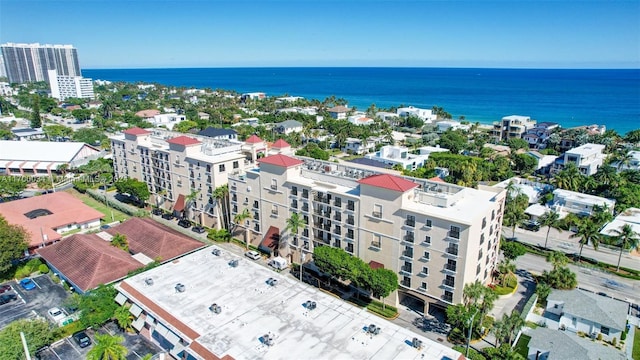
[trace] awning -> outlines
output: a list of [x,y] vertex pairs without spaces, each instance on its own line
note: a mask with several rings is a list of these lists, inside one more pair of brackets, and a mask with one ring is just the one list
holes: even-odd
[[24,169],[28,169],[32,170],[34,167],[38,162],[30,161],[28,161],[21,164],[21,168]]
[[51,165],[51,162],[41,162],[34,168],[37,170],[48,170],[50,165]]
[[155,321],[155,318],[152,316],[151,315],[147,314],[145,321],[148,324],[153,325]]
[[0,160],[0,168],[4,168],[7,164],[11,162],[12,161],[4,161]]
[[126,301],[127,299],[125,295],[119,292],[115,298],[115,303],[116,301],[119,305],[123,305]]
[[260,250],[270,255],[277,247],[280,239],[279,228],[271,225],[259,246],[259,250]]
[[374,270],[381,268],[384,269],[384,264],[377,262],[372,260],[372,261],[368,262],[370,263],[368,264],[371,269]]
[[179,194],[175,204],[174,207],[174,211],[183,211],[185,207],[185,198],[183,194]]
[[176,344],[179,343],[180,339],[180,337],[174,333],[170,331],[169,330],[165,336],[164,336],[166,340],[172,344]]
[[145,321],[143,317],[139,317],[132,323],[132,327],[136,329],[138,331],[140,331],[144,325]]
[[137,304],[133,304],[130,308],[129,310],[132,315],[137,318],[141,314],[142,310]]
[[159,323],[158,323],[155,328],[155,332],[160,335],[166,338],[166,336],[169,331],[166,327]]

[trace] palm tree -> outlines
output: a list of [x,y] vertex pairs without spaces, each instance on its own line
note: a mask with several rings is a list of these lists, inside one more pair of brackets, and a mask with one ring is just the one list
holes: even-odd
[[485,291],[485,287],[479,280],[473,283],[469,283],[465,284],[463,291],[463,301],[466,307],[468,307],[473,304],[476,304],[482,297]]
[[121,336],[113,336],[106,334],[102,335],[97,333],[95,335],[95,345],[87,354],[87,360],[125,360],[128,350],[122,343],[125,339]]
[[551,210],[553,211],[548,211],[539,217],[539,222],[541,226],[546,226],[548,229],[546,234],[545,243],[545,249],[547,246],[548,240],[551,227],[561,232],[562,230],[560,227],[560,216],[558,212]]
[[500,275],[499,283],[503,286],[504,286],[506,278],[511,274],[514,274],[516,270],[516,265],[509,260],[508,259],[504,259],[499,263],[497,268]]
[[507,204],[504,215],[504,220],[512,226],[512,237],[515,237],[515,227],[528,217],[526,215],[523,209],[517,207],[514,201],[513,205]]
[[229,201],[228,197],[229,193],[228,184],[226,184],[216,188],[213,193],[213,196],[216,201],[216,226],[218,230],[222,228],[228,229],[229,222],[228,220],[230,216],[228,213],[229,207],[228,201]]
[[[292,234],[294,238],[297,238],[298,233],[300,228],[304,227],[306,224],[303,217],[298,214],[299,213],[294,212],[286,221],[286,229]],[[282,251],[288,255],[290,254],[289,243],[288,240],[283,242],[279,248],[279,253],[281,249]],[[311,248],[308,250],[312,250]]]
[[245,237],[246,249],[249,249],[250,237],[249,227],[246,223],[245,224],[246,220],[253,218],[249,210],[245,208],[242,212],[238,213],[234,216],[234,224],[237,226],[242,226],[245,230]]
[[493,324],[493,328],[491,330],[495,336],[495,347],[498,348],[501,344],[505,342],[505,339],[509,336],[510,328],[508,323],[507,314],[503,314],[502,319],[497,321]]
[[131,306],[121,306],[114,311],[114,317],[118,325],[124,330],[128,332],[132,332],[132,324],[134,320],[134,316],[129,310]]
[[622,152],[624,153],[620,154],[616,157],[617,163],[617,169],[619,173],[623,168],[629,168],[630,164],[633,160],[634,158],[632,153],[630,152]]
[[620,250],[618,262],[616,271],[618,272],[620,268],[621,257],[622,253],[625,248],[629,248],[632,250],[640,248],[640,241],[639,234],[635,232],[630,224],[625,224],[619,229],[615,229],[612,231],[616,234],[615,237],[620,246]]
[[546,256],[546,261],[552,264],[553,269],[556,270],[561,267],[567,264],[569,260],[564,253],[558,251],[554,251],[550,253]]
[[591,243],[593,247],[597,252],[601,236],[598,224],[594,222],[586,220],[580,222],[576,233],[570,236],[570,238],[579,238],[580,249],[578,257],[578,261],[580,261],[582,251],[584,246]]
[[190,194],[185,197],[185,206],[183,212],[183,218],[188,218],[189,216],[193,216],[192,210],[196,210],[196,201],[198,194],[198,193],[195,189],[191,189],[191,190]]

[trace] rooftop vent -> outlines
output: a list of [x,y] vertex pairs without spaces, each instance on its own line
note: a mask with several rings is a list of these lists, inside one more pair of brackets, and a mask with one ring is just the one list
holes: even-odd
[[278,280],[274,278],[270,278],[265,282],[269,285],[272,286],[276,286],[278,282]]
[[220,306],[215,303],[213,303],[209,308],[210,311],[216,314],[220,314],[222,309],[221,310],[221,306]]
[[186,289],[185,285],[181,283],[177,283],[179,284],[176,284],[175,288],[176,292],[180,292],[181,293],[185,291]]
[[261,339],[262,343],[268,346],[273,346],[275,343],[275,336],[270,332],[261,337]]
[[381,328],[380,328],[374,324],[370,324],[367,329],[368,333],[375,335],[379,334],[381,330]]
[[145,280],[145,284],[149,286],[153,285],[154,283],[153,279],[151,278],[146,278]]
[[234,268],[238,266],[239,262],[239,260],[235,259],[236,260],[232,260],[229,262],[229,266],[234,267]]
[[315,301],[308,300],[304,305],[307,310],[313,310],[315,309],[317,305]]
[[413,347],[418,349],[422,348],[422,341],[419,339],[414,337],[412,341],[412,345]]
[[220,256],[221,252],[219,249],[213,249],[211,253],[216,256]]

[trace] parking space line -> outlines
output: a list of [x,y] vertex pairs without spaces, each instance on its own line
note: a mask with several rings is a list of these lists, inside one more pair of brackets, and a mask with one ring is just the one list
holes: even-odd
[[70,339],[71,338],[66,338],[66,340],[71,346],[78,354],[82,355],[82,354],[76,347]]
[[36,282],[34,278],[30,279],[33,281],[37,288],[41,290],[42,289],[38,283]]

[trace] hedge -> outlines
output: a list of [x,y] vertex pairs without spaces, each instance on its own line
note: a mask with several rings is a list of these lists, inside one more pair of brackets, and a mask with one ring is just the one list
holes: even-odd
[[[146,211],[141,209],[134,209],[121,203],[117,201],[113,201],[112,199],[106,198],[106,201],[109,206],[119,211],[131,216],[138,217],[144,217],[150,214]],[[100,202],[105,202],[105,196],[101,194],[95,192],[87,188],[86,193],[96,200]]]

